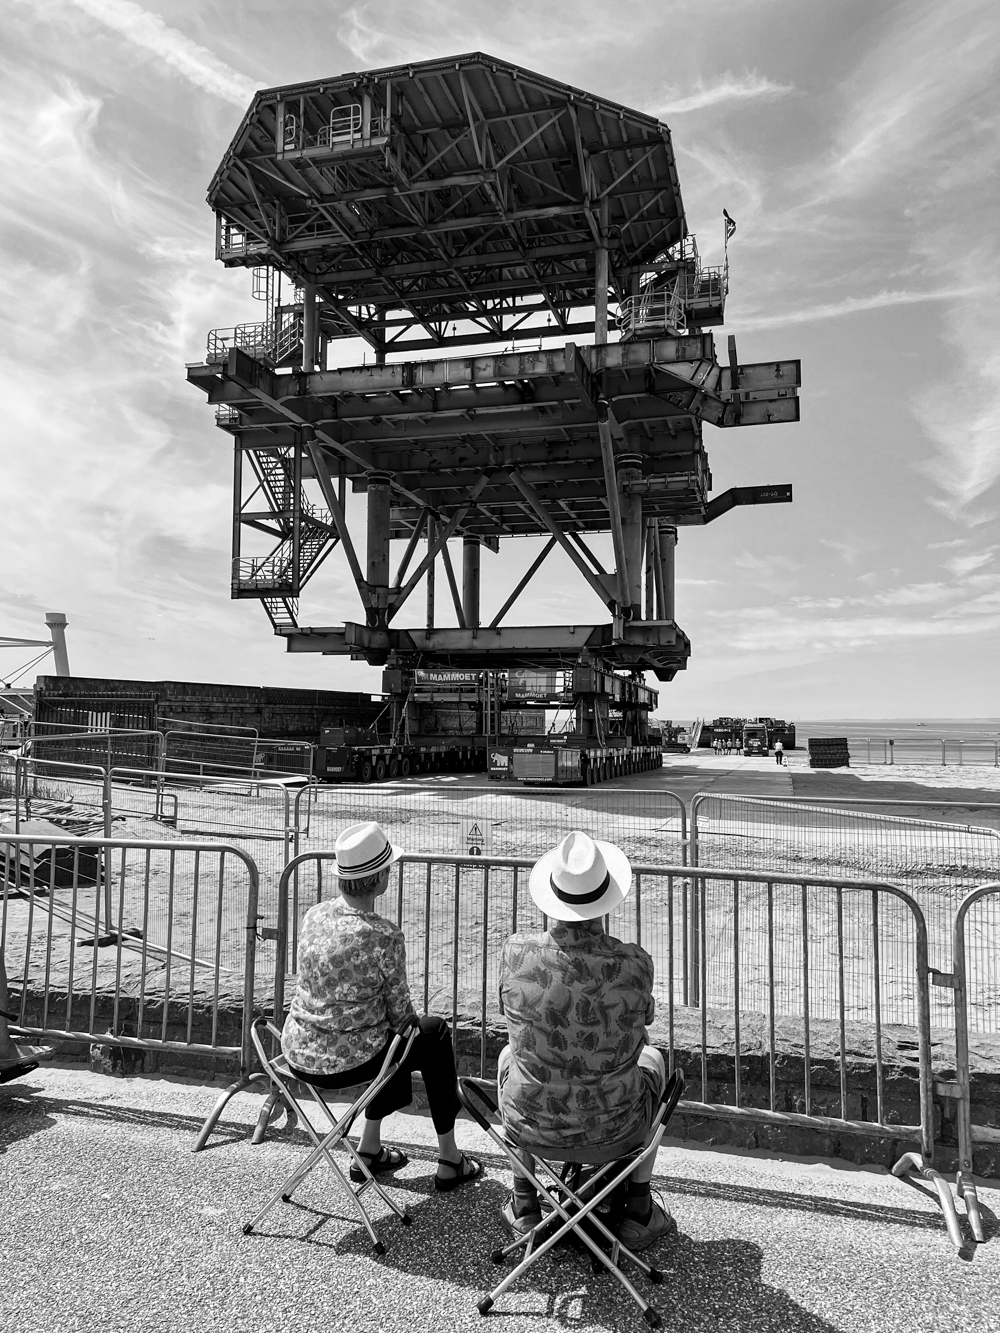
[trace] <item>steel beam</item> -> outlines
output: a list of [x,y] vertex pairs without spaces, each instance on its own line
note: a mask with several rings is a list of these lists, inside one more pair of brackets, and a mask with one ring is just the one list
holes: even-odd
[[614,612],[615,603],[604,583],[589,567],[563,531],[558,526],[532,487],[517,472],[511,472],[510,477],[514,485],[520,492],[531,510],[572,560],[596,595]]
[[550,552],[557,544],[557,538],[553,536],[548,541],[506,600],[490,624],[490,628],[496,628],[522,592],[528,585]]

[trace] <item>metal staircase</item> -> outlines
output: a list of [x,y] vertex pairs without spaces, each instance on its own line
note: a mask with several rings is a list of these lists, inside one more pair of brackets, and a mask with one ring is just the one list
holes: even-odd
[[289,447],[247,451],[259,484],[256,493],[264,495],[276,525],[283,534],[280,543],[267,555],[235,558],[233,564],[232,593],[233,598],[255,598],[260,599],[276,631],[297,628],[298,600],[300,590],[339,541],[330,512],[313,504],[296,484],[294,451]]

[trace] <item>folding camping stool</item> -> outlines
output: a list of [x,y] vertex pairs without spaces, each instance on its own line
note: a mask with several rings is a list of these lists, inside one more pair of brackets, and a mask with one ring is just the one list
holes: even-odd
[[[663,1274],[621,1243],[598,1211],[603,1203],[609,1210],[613,1193],[625,1184],[637,1167],[657,1151],[669,1119],[683,1091],[684,1079],[680,1069],[670,1075],[653,1121],[647,1146],[625,1159],[597,1164],[587,1163],[584,1150],[576,1149],[571,1159],[545,1148],[538,1150],[527,1143],[514,1145],[491,1122],[490,1117],[499,1117],[499,1108],[477,1079],[460,1078],[459,1095],[464,1107],[507,1157],[514,1173],[528,1179],[535,1187],[541,1204],[546,1201],[553,1211],[525,1235],[492,1252],[491,1258],[497,1265],[523,1248],[521,1260],[496,1288],[478,1302],[479,1313],[486,1315],[501,1295],[536,1261],[569,1235],[589,1249],[594,1273],[606,1269],[618,1279],[639,1307],[647,1323],[656,1330],[663,1326],[659,1311],[647,1303],[619,1267],[619,1258],[629,1259],[655,1284],[663,1283]],[[528,1170],[517,1154],[519,1148],[531,1153],[536,1163],[535,1174]]]
[[[383,1254],[385,1249],[364,1206],[363,1195],[371,1187],[406,1227],[412,1220],[407,1210],[399,1206],[373,1176],[367,1165],[347,1136],[353,1124],[397,1070],[410,1051],[420,1031],[416,1023],[394,1035],[379,1073],[347,1110],[338,1119],[326,1098],[335,1090],[321,1088],[296,1080],[280,1048],[280,1031],[268,1019],[261,1017],[254,1021],[251,1034],[261,1065],[275,1092],[291,1114],[299,1119],[314,1145],[307,1157],[272,1195],[252,1220],[242,1228],[248,1236],[278,1201],[289,1202],[294,1191],[321,1160],[325,1160],[350,1198],[372,1241],[376,1254]],[[322,1138],[312,1125],[294,1089],[307,1089],[330,1123],[331,1129]],[[344,1145],[365,1178],[356,1188],[333,1156],[333,1148]],[[269,1055],[264,1046],[268,1035],[275,1040],[276,1055]]]

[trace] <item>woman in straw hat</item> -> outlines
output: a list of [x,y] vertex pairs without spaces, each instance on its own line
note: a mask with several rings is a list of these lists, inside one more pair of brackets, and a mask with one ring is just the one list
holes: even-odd
[[[500,1054],[498,1072],[501,1113],[507,1133],[522,1148],[525,1164],[532,1168],[531,1148],[594,1164],[618,1160],[644,1147],[666,1083],[666,1067],[661,1050],[648,1044],[646,1026],[654,1017],[652,958],[638,945],[620,941],[604,932],[601,918],[619,908],[631,889],[630,862],[620,849],[575,830],[534,865],[529,878],[529,893],[550,922],[544,934],[514,934],[503,947],[499,995],[508,1025],[509,1044]],[[676,1229],[672,1217],[651,1198],[652,1157],[630,1177],[619,1237],[630,1249],[642,1249]],[[522,1235],[541,1220],[535,1187],[518,1175],[502,1213],[509,1230]]]
[[[391,866],[403,855],[375,822],[352,825],[341,833],[335,844],[339,895],[314,906],[304,916],[298,947],[298,985],[282,1032],[282,1049],[297,1079],[324,1088],[343,1088],[371,1081],[378,1073],[394,1033],[409,1022],[418,1022],[420,1031],[407,1059],[367,1108],[358,1150],[373,1174],[394,1171],[409,1161],[402,1149],[382,1144],[382,1117],[412,1102],[411,1072],[418,1070],[423,1076],[440,1150],[434,1188],[446,1193],[481,1176],[483,1165],[457,1148],[454,1129],[459,1107],[454,1053],[448,1025],[440,1017],[416,1016],[407,985],[404,938],[401,929],[375,912],[375,901],[388,887]],[[358,1166],[351,1167],[351,1179],[364,1179]]]

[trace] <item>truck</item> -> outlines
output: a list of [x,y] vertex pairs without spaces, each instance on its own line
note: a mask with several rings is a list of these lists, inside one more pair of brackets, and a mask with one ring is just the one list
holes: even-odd
[[793,750],[797,747],[795,725],[783,720],[766,717],[741,717],[719,716],[709,724],[702,725],[698,742],[699,748],[712,748],[717,739],[745,753],[767,754],[773,748],[776,741],[781,740],[784,750]]

